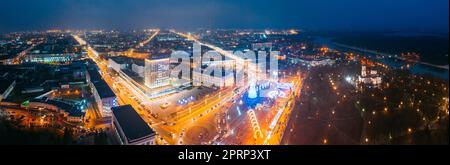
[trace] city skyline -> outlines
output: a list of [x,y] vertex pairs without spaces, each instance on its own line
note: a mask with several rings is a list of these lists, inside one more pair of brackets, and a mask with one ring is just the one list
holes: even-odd
[[0,144],[117,145],[399,145],[448,144],[449,96],[448,27],[448,1],[437,0],[361,1],[352,0],[332,1],[276,1],[260,0],[236,1],[206,0],[178,1],[174,0],[160,1],[83,0],[39,1],[1,1],[0,15],[5,15],[0,26],[0,34]]
[[71,0],[55,1],[48,0],[40,1],[21,0],[17,1],[0,1],[0,14],[10,16],[2,18],[2,24],[0,24],[0,32],[26,31],[54,29],[115,29],[120,30],[149,28],[153,27],[183,29],[210,28],[263,29],[267,28],[280,29],[287,29],[292,28],[313,30],[336,31],[390,31],[436,33],[448,33],[448,0],[428,1],[424,0],[378,1],[358,1],[354,0],[338,1],[293,1],[289,0],[279,1],[252,1],[223,1],[219,0],[211,1],[204,0],[182,1],[173,0],[165,1],[124,1],[120,0],[106,1],[75,1]]

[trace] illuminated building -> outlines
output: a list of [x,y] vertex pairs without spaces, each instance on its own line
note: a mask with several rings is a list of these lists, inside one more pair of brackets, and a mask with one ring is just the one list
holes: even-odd
[[202,61],[202,64],[205,65],[212,66],[220,68],[235,68],[236,62],[235,60],[231,59],[226,59],[228,60],[214,61]]
[[361,68],[361,77],[367,77],[367,68],[364,64]]
[[69,62],[80,59],[81,58],[81,54],[71,53],[68,53],[64,54],[27,54],[25,57],[25,61],[27,62],[46,63],[62,63]]
[[25,62],[46,63],[64,63],[73,61],[78,60],[82,58],[83,54],[80,46],[75,46],[76,40],[69,35],[62,33],[52,33],[46,35],[46,40],[44,43],[36,45],[32,50],[24,56]]
[[97,107],[102,117],[110,117],[111,115],[111,108],[116,106],[118,105],[116,96],[112,90],[108,85],[102,78],[100,74],[97,70],[93,69],[89,69],[87,75],[86,73],[86,78],[89,85],[90,86],[96,102]]
[[136,61],[132,64],[132,71],[139,75],[139,77],[144,77],[145,63],[142,61],[143,62],[139,61],[140,62]]
[[313,67],[319,66],[334,65],[336,61],[335,60],[327,59],[324,59],[320,60],[314,60],[310,62],[310,65]]
[[145,85],[151,89],[158,88],[170,85],[170,61],[169,56],[165,55],[161,55],[157,56],[153,56],[149,59],[145,59],[144,79]]
[[375,87],[379,87],[380,86],[382,82],[382,78],[379,76],[377,71],[375,70],[373,70],[367,71],[367,68],[364,64],[361,69],[361,74],[358,78],[359,83],[360,83]]
[[[189,54],[185,54],[184,58],[179,58],[177,54],[176,54],[172,56],[171,57],[170,61],[171,69],[171,74],[170,76],[172,85],[177,87],[184,86],[191,86],[192,81],[191,80],[191,71],[193,70],[193,66],[191,63],[191,59],[189,56]],[[180,63],[179,59],[183,59]]]
[[194,84],[197,85],[210,86],[223,87],[229,85],[234,85],[234,74],[230,72],[228,74],[217,77],[212,74],[211,75],[205,74],[199,73],[201,72],[195,72],[194,70],[193,75],[193,79],[199,82]]
[[81,109],[79,109],[74,105],[61,101],[52,100],[45,97],[38,99],[33,99],[28,102],[27,108],[32,108],[37,109],[42,108],[56,112],[61,113],[65,119],[69,122],[75,123],[79,123],[83,122],[84,116],[84,111],[83,113]]
[[108,59],[108,67],[111,68],[115,71],[119,73],[122,70],[127,68],[129,60],[130,60],[129,58],[121,56],[116,56],[118,57],[112,57]]
[[331,66],[335,64],[336,62],[336,60],[334,60],[326,58],[317,58],[314,56],[304,56],[301,58],[291,58],[289,59],[291,63],[300,63],[304,64],[308,66],[314,67],[327,66]]
[[154,145],[155,133],[139,115],[134,109],[134,108],[129,105],[124,105],[126,106],[121,106],[112,108],[113,117],[112,118],[113,122],[112,123],[112,127],[119,140],[122,145]]
[[252,46],[253,50],[270,50],[268,51],[272,50],[273,44],[270,42],[266,42],[268,43],[253,43]]

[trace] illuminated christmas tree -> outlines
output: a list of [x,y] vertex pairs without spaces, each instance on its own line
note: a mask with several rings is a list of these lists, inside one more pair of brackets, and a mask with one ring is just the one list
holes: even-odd
[[253,99],[257,98],[257,95],[256,84],[255,80],[251,80],[250,82],[250,86],[248,94],[248,98]]

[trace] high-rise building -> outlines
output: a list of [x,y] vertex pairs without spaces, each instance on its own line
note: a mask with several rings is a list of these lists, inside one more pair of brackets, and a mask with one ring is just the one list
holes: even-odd
[[170,60],[168,55],[160,55],[156,56],[152,56],[150,59],[145,59],[145,68],[144,73],[145,85],[151,89],[158,88],[170,85]]

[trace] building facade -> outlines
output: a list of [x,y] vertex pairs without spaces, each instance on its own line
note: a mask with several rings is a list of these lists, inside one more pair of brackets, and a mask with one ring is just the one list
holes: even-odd
[[113,69],[114,71],[119,72],[124,69],[126,69],[128,65],[128,61],[129,59],[125,57],[118,56],[116,57],[112,57],[108,59],[108,67]]
[[220,77],[216,77],[213,75],[203,74],[199,72],[193,72],[193,80],[198,82],[193,84],[195,84],[195,86],[211,86],[222,87],[234,85],[235,81],[234,80],[234,74],[231,72],[227,74]]
[[144,77],[145,64],[143,65],[133,63],[132,66],[132,71],[139,75],[139,77]]
[[27,109],[28,108],[37,109],[41,109],[41,108],[52,111],[62,114],[65,119],[69,122],[76,123],[82,123],[84,119],[84,112],[73,105],[65,102],[60,101],[52,100],[49,99],[44,97],[45,98],[37,99],[33,99],[29,101]]
[[73,53],[69,53],[65,54],[27,54],[25,57],[25,61],[27,62],[46,63],[62,63],[69,62],[80,59],[82,55],[81,54]]
[[94,69],[89,69],[86,75],[86,79],[89,85],[94,96],[97,107],[99,112],[102,117],[110,117],[111,115],[111,108],[117,106],[118,104],[117,98],[113,91],[103,79],[98,71]]
[[146,86],[152,89],[157,88],[158,88],[170,85],[170,61],[169,56],[159,56],[161,57],[157,57],[145,60],[144,81]]

